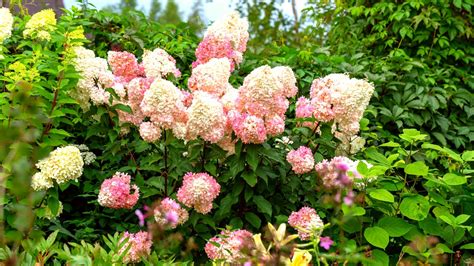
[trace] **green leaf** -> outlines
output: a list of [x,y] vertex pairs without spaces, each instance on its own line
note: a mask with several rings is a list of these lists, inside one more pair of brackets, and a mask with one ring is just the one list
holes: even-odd
[[254,187],[256,185],[257,181],[257,177],[255,173],[251,172],[245,172],[243,173],[242,174],[242,178],[246,181],[249,186]]
[[388,266],[390,261],[389,260],[389,256],[383,251],[378,249],[374,249],[371,253],[372,253],[371,260],[366,263],[364,263],[364,265],[373,266]]
[[419,176],[426,176],[428,173],[429,168],[425,164],[425,163],[421,161],[418,161],[407,165],[406,166],[404,170],[406,174],[414,175]]
[[354,206],[350,207],[344,204],[343,206],[342,204],[342,210],[344,214],[344,215],[351,216],[363,216],[366,212],[364,208],[358,206]]
[[59,207],[59,200],[57,198],[53,197],[49,197],[48,200],[48,207],[51,211],[51,213],[54,217],[58,213]]
[[420,131],[419,131],[415,129],[403,129],[403,133],[399,135],[400,138],[409,142],[419,141],[423,140],[428,136],[425,134],[421,134]]
[[462,159],[465,161],[470,162],[470,161],[474,161],[474,151],[464,151],[462,155]]
[[261,219],[255,214],[251,212],[246,212],[245,215],[245,219],[254,227],[258,229],[261,225]]
[[394,201],[394,197],[388,190],[384,189],[374,189],[376,190],[371,190],[369,193],[370,197],[371,197],[378,200],[393,203]]
[[414,196],[405,197],[402,201],[400,205],[400,210],[403,215],[413,220],[421,221],[422,220],[426,218],[430,209],[430,205],[427,199],[426,199],[422,196],[418,195],[414,195]]
[[256,171],[257,168],[259,163],[259,159],[258,150],[256,145],[248,145],[246,148],[247,153],[246,154],[246,161],[253,171]]
[[462,214],[458,216],[455,219],[456,224],[460,225],[464,223],[471,217],[470,215]]
[[448,185],[454,186],[458,185],[462,185],[466,183],[467,181],[466,177],[464,176],[460,176],[456,174],[452,173],[448,173],[443,176],[442,180]]
[[455,7],[460,8],[462,7],[462,0],[454,0],[453,3]]
[[130,114],[132,113],[132,110],[130,106],[122,104],[117,104],[113,106],[114,109],[123,111]]
[[410,231],[413,226],[402,219],[394,217],[392,217],[386,216],[388,217],[384,217],[376,224],[380,227],[387,231],[388,233],[391,237],[400,237],[404,235]]
[[466,244],[460,247],[460,249],[469,249],[474,250],[474,243],[469,243],[467,244]]
[[365,239],[372,245],[376,247],[378,247],[384,249],[386,248],[389,242],[389,234],[382,228],[376,226],[374,227],[370,227],[366,229],[365,228],[364,235]]
[[253,201],[257,206],[258,210],[262,213],[268,214],[270,217],[272,214],[272,207],[271,203],[262,196],[258,195],[253,197]]

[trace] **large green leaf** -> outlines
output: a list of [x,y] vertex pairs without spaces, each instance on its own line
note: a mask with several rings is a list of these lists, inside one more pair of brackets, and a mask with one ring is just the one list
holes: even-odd
[[427,199],[426,200],[423,196],[417,195],[412,196],[404,197],[400,205],[400,210],[403,215],[413,220],[421,221],[427,217],[430,207],[430,205]]
[[386,248],[389,242],[389,234],[383,228],[375,226],[376,227],[370,227],[365,229],[364,234],[365,239],[372,245],[376,247],[378,247],[384,249]]

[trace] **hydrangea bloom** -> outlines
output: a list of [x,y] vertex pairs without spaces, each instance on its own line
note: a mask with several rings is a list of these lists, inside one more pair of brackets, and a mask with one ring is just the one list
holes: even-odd
[[180,71],[176,67],[176,63],[175,59],[162,49],[157,48],[152,51],[146,50],[144,51],[142,63],[143,65],[144,71],[147,77],[152,78],[160,78],[172,73],[175,77],[179,77],[181,75]]
[[139,131],[140,135],[144,141],[152,143],[160,139],[161,135],[162,132],[160,126],[153,122],[143,122],[140,124]]
[[53,187],[53,180],[47,177],[40,172],[37,172],[37,173],[33,175],[31,183],[31,188],[32,186],[33,190],[38,191],[46,190],[52,187]]
[[292,169],[295,173],[300,174],[306,173],[311,171],[313,169],[314,165],[314,158],[312,152],[310,148],[304,146],[300,146],[297,150],[292,150],[288,153],[286,158],[288,162],[292,165]]
[[123,78],[126,83],[137,77],[145,73],[141,73],[139,65],[135,56],[128,52],[123,52],[109,51],[107,60],[112,70],[114,75]]
[[196,49],[196,56],[197,60],[193,63],[193,67],[194,67],[207,62],[213,58],[221,58],[225,57],[231,60],[231,71],[233,71],[235,63],[239,64],[242,60],[242,55],[245,51],[247,42],[249,37],[248,28],[248,22],[240,17],[237,12],[232,12],[230,15],[222,19],[215,21],[206,31],[203,39]]
[[241,114],[237,112],[232,112],[228,115],[232,122],[232,127],[237,137],[241,139],[243,143],[258,143],[256,144],[263,143],[266,139],[266,131],[265,127],[264,120],[256,116],[252,115],[245,114]]
[[0,9],[0,44],[6,39],[10,37],[12,31],[14,19],[9,9],[4,7]]
[[160,203],[154,210],[154,215],[155,221],[159,224],[163,226],[168,226],[171,228],[175,228],[179,225],[185,223],[188,219],[189,216],[187,211],[180,206],[177,202],[169,198],[164,198]]
[[77,100],[83,109],[88,110],[90,105],[88,100],[92,100],[95,105],[108,104],[110,94],[104,89],[113,86],[114,78],[112,72],[108,70],[108,65],[106,60],[98,57],[95,57],[94,52],[83,47],[78,46],[73,48],[76,55],[75,59],[73,60],[76,70],[80,73],[81,77],[78,82],[76,90],[71,93],[71,96]]
[[227,120],[225,115],[223,106],[219,99],[205,92],[197,91],[194,94],[192,103],[188,110],[187,135],[188,139],[195,139],[198,135],[203,139],[212,143],[216,143],[223,138]]
[[[351,136],[357,134],[359,130],[359,123],[374,91],[373,85],[367,81],[351,78],[345,74],[331,74],[323,78],[315,79],[312,84],[310,95],[311,99],[299,100],[297,107],[297,117],[309,117],[314,116],[316,120],[326,122],[334,120],[333,131],[337,137],[342,140],[344,136]],[[309,106],[308,101],[310,101],[312,106]]]
[[140,262],[142,257],[148,256],[151,252],[152,243],[152,239],[151,234],[145,231],[141,231],[134,234],[133,233],[125,232],[123,236],[120,241],[120,242],[124,241],[128,238],[127,245],[126,243],[118,253],[121,254],[130,246],[131,246],[127,254],[123,258],[123,263],[136,263]]
[[220,192],[220,186],[213,177],[206,173],[187,173],[183,178],[183,184],[179,189],[177,195],[178,200],[188,207],[194,207],[197,212],[204,214],[210,212],[212,208],[212,204],[213,200],[217,197]]
[[334,157],[331,161],[325,160],[315,165],[315,169],[322,181],[324,186],[327,188],[341,188],[350,187],[352,184],[352,179],[355,175],[359,175],[355,169],[350,167],[354,165],[354,162],[348,158],[341,156],[337,156],[339,157]]
[[[139,188],[135,185],[130,185],[131,176],[127,174],[119,172],[116,172],[114,176],[111,178],[104,180],[101,186],[98,198],[98,201],[101,206],[117,209],[123,208],[126,209],[131,209],[137,203],[139,196]],[[130,192],[133,188],[133,194]]]
[[183,102],[184,96],[180,90],[169,81],[161,79],[156,79],[151,85],[149,89],[145,92],[144,97],[141,103],[141,109],[145,115],[150,117],[151,121],[162,124],[166,128],[170,128],[174,122],[186,122],[186,109]]
[[52,181],[55,181],[59,184],[72,180],[76,180],[82,175],[84,163],[80,151],[77,147],[70,145],[71,146],[61,147],[56,149],[50,153],[48,157],[39,161],[35,166],[40,169],[40,173],[37,173],[33,179],[33,187],[40,188],[46,188],[51,185]]
[[307,207],[303,207],[297,212],[292,212],[288,220],[289,224],[298,231],[299,238],[302,240],[307,240],[311,237],[319,237],[323,230],[324,224],[317,213],[313,208]]
[[230,61],[226,58],[220,58],[218,59],[214,58],[206,63],[196,66],[198,67],[193,68],[191,77],[188,80],[188,86],[191,91],[197,91],[195,90],[205,91],[218,97],[222,96],[226,92],[230,75]]
[[30,20],[26,23],[25,28],[23,32],[24,37],[26,38],[28,37],[37,38],[41,40],[50,40],[51,38],[50,32],[55,29],[56,21],[55,14],[52,9],[45,9],[33,15]]
[[214,237],[209,240],[205,247],[205,251],[208,257],[212,260],[223,260],[229,263],[242,263],[246,258],[250,251],[255,248],[255,244],[252,233],[246,230],[226,231],[221,231],[220,235]]

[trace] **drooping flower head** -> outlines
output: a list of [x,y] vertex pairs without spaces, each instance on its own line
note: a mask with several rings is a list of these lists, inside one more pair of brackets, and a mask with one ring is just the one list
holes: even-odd
[[11,36],[11,34],[13,26],[14,19],[9,9],[5,7],[1,8],[0,9],[0,45],[5,40]]
[[300,146],[297,150],[292,150],[288,153],[286,158],[288,162],[292,165],[292,169],[295,173],[300,174],[306,173],[311,171],[313,169],[314,165],[314,158],[312,152],[310,148],[304,146]]
[[135,185],[130,184],[131,180],[131,176],[125,173],[116,172],[114,176],[111,178],[104,180],[101,186],[98,198],[98,203],[102,206],[115,209],[131,209],[137,202],[139,198],[139,188]]
[[231,231],[225,230],[227,231],[222,231],[219,235],[215,236],[209,240],[205,247],[205,251],[209,259],[214,260],[223,260],[229,263],[243,263],[248,256],[251,250],[255,248],[255,244],[252,233],[246,230],[241,230]]
[[123,254],[130,245],[130,248],[127,253],[123,258],[123,263],[137,263],[141,261],[142,257],[146,257],[146,256],[150,255],[151,251],[152,243],[152,239],[151,234],[145,231],[139,231],[141,232],[133,233],[125,232],[123,236],[120,241],[121,242],[127,240],[127,244],[124,245],[119,252],[119,254]]
[[204,35],[204,38],[198,46],[195,53],[197,59],[193,64],[194,67],[207,62],[213,58],[221,58],[225,57],[231,60],[231,72],[234,68],[234,64],[239,64],[242,60],[242,55],[245,51],[247,42],[249,37],[248,28],[248,22],[240,17],[237,12],[233,12],[225,18],[216,21],[207,29]]
[[56,20],[54,11],[51,9],[46,9],[34,14],[31,18],[26,24],[23,33],[25,38],[31,37],[32,38],[36,38],[40,40],[50,40],[51,38],[50,32],[54,30],[56,25]]
[[49,156],[39,161],[36,166],[41,172],[37,173],[33,179],[33,186],[38,188],[46,188],[52,184],[52,181],[55,181],[59,184],[72,180],[76,180],[82,175],[84,163],[80,150],[76,147],[72,145],[68,146],[57,148],[49,154]]
[[189,216],[187,211],[183,208],[174,200],[169,198],[164,198],[160,203],[154,210],[154,215],[155,221],[159,224],[163,226],[168,226],[171,228],[175,228],[179,225],[185,223],[188,219]]
[[289,224],[298,231],[299,238],[302,240],[307,240],[311,237],[316,237],[320,236],[324,228],[324,224],[317,213],[313,208],[307,207],[303,207],[297,212],[292,212],[288,220]]
[[200,213],[205,214],[211,211],[212,207],[212,202],[218,195],[220,191],[220,186],[213,177],[206,173],[187,173],[183,178],[183,184],[179,189],[177,195],[178,200],[188,207],[194,207],[196,211]]
[[176,77],[178,77],[182,74],[176,66],[176,60],[165,51],[159,48],[157,48],[152,51],[146,50],[144,51],[142,63],[146,77],[153,78],[161,78],[167,76],[168,74],[172,74]]

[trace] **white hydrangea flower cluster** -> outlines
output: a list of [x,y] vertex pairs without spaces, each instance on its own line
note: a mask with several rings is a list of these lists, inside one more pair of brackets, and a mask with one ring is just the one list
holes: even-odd
[[112,87],[114,83],[114,77],[112,73],[108,68],[108,64],[106,59],[95,57],[94,52],[81,46],[78,46],[73,48],[75,55],[73,62],[76,69],[81,74],[81,79],[79,79],[76,90],[71,93],[71,96],[76,99],[84,110],[88,110],[90,106],[89,100],[91,100],[95,105],[108,104],[110,93],[105,90],[105,88]]
[[61,184],[71,180],[76,180],[82,175],[84,163],[79,149],[75,146],[69,145],[69,146],[58,148],[51,152],[48,157],[39,161],[36,165],[36,167],[41,170],[32,177],[32,188],[37,191],[40,190],[45,190],[53,186],[53,181],[56,181],[56,183]]
[[147,77],[160,78],[165,76],[172,73],[175,77],[179,77],[181,75],[180,71],[176,67],[176,62],[174,58],[170,56],[167,52],[159,48],[157,48],[152,51],[146,50],[144,51],[142,63],[144,68],[145,73]]
[[225,58],[214,58],[206,63],[199,65],[192,69],[192,74],[188,81],[188,86],[191,91],[197,91],[195,90],[205,91],[218,97],[222,96],[230,85],[228,82],[231,74],[230,70],[231,66],[229,59]]
[[14,19],[9,9],[7,8],[0,8],[0,43],[1,43],[6,39],[10,37],[12,31]]

